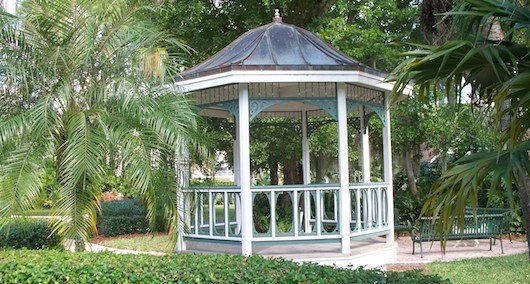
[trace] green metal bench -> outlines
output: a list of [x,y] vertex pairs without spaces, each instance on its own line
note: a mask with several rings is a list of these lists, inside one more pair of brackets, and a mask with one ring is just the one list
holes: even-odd
[[[500,226],[500,234],[508,234],[509,239],[510,243],[513,243],[510,230],[510,224],[514,218],[513,213],[510,209],[492,208],[477,208],[476,213],[477,215],[492,214],[501,214],[505,215],[503,221]],[[472,208],[466,208],[465,215],[473,215],[474,213]],[[495,238],[493,244],[495,245]]]
[[[492,250],[492,244],[495,239],[499,239],[501,247],[501,252],[504,253],[502,240],[500,236],[501,231],[500,228],[505,218],[505,214],[486,214],[478,215],[475,216],[471,215],[464,215],[463,229],[460,228],[455,224],[451,231],[446,238],[448,240],[481,239],[490,239],[490,250]],[[419,243],[421,256],[423,259],[423,252],[422,243],[425,242],[440,241],[441,237],[440,235],[435,233],[433,220],[432,217],[424,217],[419,220],[417,228],[414,228],[411,233],[411,237],[413,242],[413,254],[415,254],[415,247],[416,243]]]

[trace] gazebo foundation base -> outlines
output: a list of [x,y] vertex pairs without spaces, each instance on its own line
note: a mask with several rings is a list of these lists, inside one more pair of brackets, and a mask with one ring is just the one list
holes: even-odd
[[[324,243],[311,243],[267,244],[268,245],[256,243],[253,248],[253,254],[268,257],[279,257],[292,260],[296,262],[312,262],[324,265],[331,265],[346,268],[355,268],[362,266],[369,268],[381,267],[387,264],[396,262],[397,256],[397,244],[387,244],[384,237],[377,237],[358,241],[352,241],[350,255],[340,254],[340,244],[336,242]],[[240,254],[242,249],[239,242],[213,242],[210,240],[195,240],[187,239],[187,252],[193,253],[220,254]]]

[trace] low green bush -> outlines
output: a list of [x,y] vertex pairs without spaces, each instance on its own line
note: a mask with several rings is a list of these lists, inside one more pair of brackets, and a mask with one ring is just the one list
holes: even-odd
[[299,264],[285,260],[266,259],[258,256],[246,257],[241,256],[184,254],[165,256],[131,255],[121,255],[109,253],[72,253],[64,251],[43,251],[5,250],[0,252],[0,283],[157,283],[341,283],[447,283],[437,276],[422,275],[419,271],[401,272],[386,272],[378,270],[357,270],[341,269],[313,264]]
[[[149,230],[149,223],[146,218],[147,210],[141,201],[137,199],[127,199],[123,200],[120,200],[104,202],[101,203],[101,213],[98,217],[97,225],[99,234],[106,236],[113,236],[136,233],[147,233]],[[155,228],[157,232],[164,231],[163,221],[158,217],[156,228]]]
[[6,225],[0,229],[0,248],[6,247],[20,249],[18,248],[37,249],[52,249],[61,248],[63,239],[59,234],[53,231],[49,223],[43,220],[18,220]]

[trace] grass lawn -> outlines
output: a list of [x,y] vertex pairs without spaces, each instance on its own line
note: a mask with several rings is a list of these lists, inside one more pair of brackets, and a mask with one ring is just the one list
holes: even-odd
[[156,235],[144,234],[142,235],[128,235],[112,238],[105,239],[98,243],[104,246],[109,247],[122,249],[126,249],[142,251],[147,251],[168,252],[170,238],[166,235]]
[[508,283],[513,284],[522,283],[530,283],[530,264],[528,260],[528,253],[501,257],[481,258],[472,259],[449,262],[436,262],[429,264],[425,267],[424,272],[428,274],[437,274],[443,278],[449,278],[452,283],[492,283],[499,284]]

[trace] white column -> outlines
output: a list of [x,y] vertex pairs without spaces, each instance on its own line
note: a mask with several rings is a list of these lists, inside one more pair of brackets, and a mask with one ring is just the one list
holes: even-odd
[[182,252],[186,251],[186,244],[184,240],[185,226],[188,225],[187,221],[190,217],[190,212],[191,208],[189,206],[185,206],[185,198],[184,189],[189,188],[189,176],[190,172],[189,165],[189,153],[187,148],[184,144],[182,151],[180,153],[176,153],[177,158],[176,159],[177,186],[177,192],[176,190],[177,198],[177,226],[176,230],[177,236],[177,251]]
[[340,218],[341,246],[341,253],[346,254],[350,254],[351,251],[350,246],[350,231],[351,207],[349,187],[349,175],[348,142],[347,115],[347,110],[345,84],[343,83],[336,83],[338,123],[338,146],[339,166],[340,188],[339,192],[340,210]]
[[365,119],[364,106],[360,106],[360,118],[361,140],[360,138],[361,150],[360,152],[361,156],[361,161],[362,179],[363,183],[370,183],[370,174],[371,170],[370,159],[370,154],[369,133],[369,129],[367,123],[365,126]]
[[[303,181],[305,185],[310,184],[311,180],[310,173],[310,157],[308,136],[307,129],[307,112],[305,108],[302,111],[302,147],[303,169]],[[303,216],[303,224],[304,232],[309,233],[311,232],[310,219],[311,213],[310,196],[310,192],[306,190],[303,194],[304,201]]]
[[237,139],[239,143],[239,167],[240,177],[239,181],[241,192],[242,229],[241,233],[242,241],[242,254],[246,256],[252,255],[252,241],[253,233],[252,226],[253,222],[252,217],[252,194],[250,190],[251,181],[250,162],[249,120],[249,97],[248,84],[241,84],[239,86],[239,98],[238,123],[237,127],[238,131],[238,135]]
[[308,137],[307,128],[307,112],[304,108],[302,111],[302,147],[303,169],[303,181],[306,185],[311,183],[310,166],[310,154]]
[[394,243],[394,235],[393,200],[393,183],[392,162],[391,139],[390,113],[389,110],[389,94],[385,92],[385,116],[383,128],[383,150],[384,172],[384,179],[388,186],[387,196],[388,200],[388,225],[390,229],[390,232],[387,236],[387,243]]

